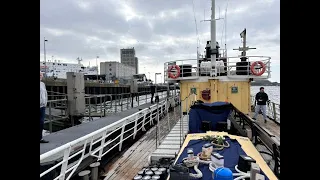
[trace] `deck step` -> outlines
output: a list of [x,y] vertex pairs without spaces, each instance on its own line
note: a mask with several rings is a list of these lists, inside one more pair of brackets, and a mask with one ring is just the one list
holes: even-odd
[[[172,128],[170,132],[166,137],[159,147],[151,154],[151,158],[150,158],[152,163],[157,161],[162,158],[174,158],[179,152],[180,148],[183,143],[184,139],[183,137],[188,133],[188,127],[187,116],[184,116],[183,119],[184,120],[183,124],[179,123],[181,122],[181,119],[178,121],[176,125]],[[183,125],[183,133],[181,133],[182,128],[181,125]]]

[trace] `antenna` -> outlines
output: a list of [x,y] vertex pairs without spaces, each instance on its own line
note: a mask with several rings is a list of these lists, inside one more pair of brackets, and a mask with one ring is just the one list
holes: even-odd
[[240,34],[241,39],[242,37],[242,42],[243,46],[238,48],[239,49],[232,49],[235,50],[241,51],[241,56],[246,56],[246,51],[250,50],[251,49],[257,49],[255,48],[249,48],[249,46],[246,46],[246,27]]
[[227,42],[227,12],[229,0],[227,0],[227,3],[225,11],[225,57],[227,57],[227,44],[226,46]]

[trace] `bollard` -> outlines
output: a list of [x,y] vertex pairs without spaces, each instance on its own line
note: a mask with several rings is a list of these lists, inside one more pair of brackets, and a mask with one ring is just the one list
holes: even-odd
[[250,178],[250,179],[254,180],[257,176],[256,175],[260,173],[260,166],[259,168],[258,164],[254,163],[251,163]]
[[89,180],[89,178],[90,170],[85,170],[80,172],[79,171],[78,176],[81,177],[82,180]]
[[98,180],[99,175],[98,174],[98,167],[100,166],[100,162],[97,162],[90,164],[91,169],[92,167],[91,172],[92,170],[91,176],[91,180]]

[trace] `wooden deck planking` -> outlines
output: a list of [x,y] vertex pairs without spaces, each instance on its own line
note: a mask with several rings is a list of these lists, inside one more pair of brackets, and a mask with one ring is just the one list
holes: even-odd
[[[121,180],[132,179],[137,173],[141,169],[148,164],[148,158],[156,149],[156,141],[155,136],[156,130],[156,126],[152,127],[145,135],[125,152],[120,158],[108,164],[113,164],[105,168],[106,172],[104,175],[105,179],[112,180]],[[167,117],[165,117],[159,122],[160,128],[160,143],[169,132],[167,122]],[[177,118],[180,114],[178,110],[175,110],[176,121],[173,121],[173,112],[169,113],[170,122],[171,128],[175,125],[179,118]]]
[[[275,135],[279,137],[280,139],[280,125],[276,124],[273,120],[269,120],[268,118],[267,123],[264,122],[263,117],[260,113],[257,117],[257,118],[256,122],[261,126],[266,128],[267,129]],[[252,118],[254,116],[254,112],[250,112],[250,117]]]

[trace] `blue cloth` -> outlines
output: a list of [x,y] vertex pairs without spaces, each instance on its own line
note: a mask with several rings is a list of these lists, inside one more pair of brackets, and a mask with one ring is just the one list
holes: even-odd
[[[224,148],[223,150],[217,151],[219,153],[224,156],[224,167],[229,168],[232,172],[236,173],[235,168],[235,167],[238,163],[239,157],[241,155],[246,155],[246,154],[241,147],[237,140],[233,140],[228,137],[226,137],[226,141],[230,144],[230,148]],[[198,140],[191,140],[185,148],[179,157],[177,161],[177,164],[182,163],[182,159],[186,157],[187,157],[187,150],[188,148],[192,148],[195,155],[196,155],[202,151],[202,146],[207,143],[208,143],[208,141]],[[212,180],[212,172],[209,170],[208,165],[200,164],[199,164],[198,168],[203,174],[202,180]],[[195,173],[194,169],[193,168],[189,168],[191,173]],[[268,176],[265,176],[265,179],[268,180]],[[262,172],[261,170],[261,174],[266,175]]]
[[215,102],[213,103],[205,103],[194,105],[192,106],[190,111],[189,114],[189,133],[206,133],[201,129],[202,123],[202,121],[211,121],[211,131],[215,131],[216,129],[216,124],[219,122],[227,122],[228,117],[231,112],[232,106],[230,103],[222,102]]

